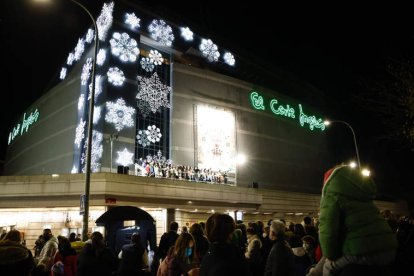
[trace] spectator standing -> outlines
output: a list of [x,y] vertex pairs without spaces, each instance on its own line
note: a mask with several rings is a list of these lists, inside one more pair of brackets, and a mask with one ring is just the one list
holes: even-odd
[[118,271],[118,275],[121,276],[135,275],[136,276],[144,275],[144,269],[148,269],[148,254],[145,248],[141,244],[140,240],[141,240],[139,233],[133,233],[131,237],[131,244],[124,245],[118,256],[120,263]]
[[194,223],[190,228],[190,233],[192,234],[195,241],[195,262],[201,263],[202,259],[208,251],[209,246],[209,242],[205,235],[204,234],[203,229],[201,225],[197,223]]
[[247,249],[245,256],[248,262],[250,271],[252,275],[262,276],[264,271],[261,266],[261,257],[262,259],[261,251],[262,243],[260,239],[256,233],[254,228],[248,228],[246,231],[248,244]]
[[[54,266],[58,266],[60,265],[55,265],[59,262],[62,264],[63,274],[57,274],[57,275],[72,276],[76,276],[77,274],[77,256],[76,252],[71,246],[70,240],[64,237],[59,240],[58,249],[54,257],[54,262],[53,260]],[[54,267],[52,265],[52,275],[56,275],[55,274],[53,274]]]
[[12,230],[7,233],[0,242],[0,275],[15,276],[21,276],[32,275],[30,274],[35,265],[34,259],[31,252],[31,251],[21,244],[21,235],[19,231],[15,230]]
[[45,242],[45,244],[42,249],[38,257],[38,261],[35,274],[38,275],[49,275],[51,271],[51,267],[53,264],[53,259],[58,248],[58,242],[57,238],[53,236],[51,229],[44,229],[43,232],[43,239]]
[[169,232],[165,232],[161,237],[159,247],[159,252],[158,250],[159,256],[162,260],[163,259],[167,256],[167,253],[170,247],[174,245],[179,235],[177,233],[178,227],[178,223],[176,222],[171,222],[169,228]]
[[195,242],[193,236],[187,232],[183,232],[177,239],[175,244],[168,258],[170,259],[168,263],[168,276],[179,276],[183,275],[188,276],[199,276],[199,269],[197,264],[193,262],[194,258],[194,254]]

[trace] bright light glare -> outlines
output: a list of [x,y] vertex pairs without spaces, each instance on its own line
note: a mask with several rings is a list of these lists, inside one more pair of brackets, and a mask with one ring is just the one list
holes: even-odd
[[371,172],[367,169],[363,169],[361,172],[363,176],[367,176],[366,177],[370,176]]
[[350,162],[349,166],[352,168],[356,168],[357,166],[357,164],[353,161],[351,162]]
[[242,165],[243,164],[246,162],[246,156],[243,154],[239,154],[236,159],[238,164]]
[[323,122],[325,126],[328,126],[332,123],[328,120],[326,120]]

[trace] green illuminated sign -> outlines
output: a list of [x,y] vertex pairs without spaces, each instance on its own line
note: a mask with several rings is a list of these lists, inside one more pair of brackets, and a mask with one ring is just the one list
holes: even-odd
[[[317,117],[313,115],[308,115],[304,113],[303,109],[301,104],[298,104],[299,115],[294,108],[288,104],[284,105],[280,104],[277,99],[272,99],[269,104],[269,107],[272,113],[277,116],[281,116],[286,117],[292,119],[298,118],[300,126],[302,127],[308,126],[310,130],[318,129],[325,130],[325,125],[322,119]],[[251,105],[257,110],[265,110],[265,102],[263,97],[257,92],[253,91],[250,95]]]
[[9,145],[18,135],[22,135],[26,132],[28,132],[29,127],[37,121],[40,115],[40,114],[37,108],[36,110],[31,113],[26,118],[26,113],[24,113],[22,122],[17,124],[9,134],[8,143]]

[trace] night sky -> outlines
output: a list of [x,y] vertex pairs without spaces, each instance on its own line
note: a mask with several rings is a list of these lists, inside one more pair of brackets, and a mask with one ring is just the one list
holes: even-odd
[[[223,6],[225,1],[169,1],[165,3],[158,1],[131,1],[163,16],[175,20],[177,25],[186,24],[198,35],[210,38],[217,44],[233,51],[237,60],[239,56],[253,64],[254,74],[266,74],[271,76],[272,72],[287,72],[323,91],[326,103],[324,115],[333,119],[344,120],[352,125],[356,133],[362,163],[369,164],[382,194],[395,194],[414,189],[408,185],[409,169],[414,163],[414,153],[405,147],[404,141],[386,139],[388,126],[384,124],[370,105],[359,100],[371,87],[366,84],[372,81],[380,82],[389,77],[385,70],[391,60],[414,60],[414,18],[407,7],[387,5],[388,6],[316,6],[313,2],[307,5],[296,3],[289,6],[267,1],[254,1],[250,4],[237,2],[237,6],[233,5]],[[52,4],[37,4],[27,0],[1,0],[0,5],[0,40],[2,97],[1,104],[0,160],[4,160],[8,134],[14,123],[28,106],[53,85],[57,79],[61,67],[80,36],[84,34],[90,22],[85,12],[68,0],[54,0]],[[353,143],[351,133],[343,126],[338,125],[330,129],[330,145],[338,158],[338,162],[347,161],[353,154]],[[82,1],[95,16],[100,12],[103,1]]]

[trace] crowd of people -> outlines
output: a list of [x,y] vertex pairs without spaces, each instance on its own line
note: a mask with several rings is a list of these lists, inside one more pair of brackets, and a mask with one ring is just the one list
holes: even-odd
[[54,237],[50,229],[45,229],[40,240],[36,245],[35,256],[22,244],[20,231],[14,230],[9,231],[0,239],[0,275],[65,275],[69,276],[106,275],[208,276],[234,275],[249,276],[310,276],[321,275],[325,276],[338,275],[407,275],[414,260],[414,213],[406,217],[397,218],[389,211],[379,212],[373,203],[375,192],[375,185],[371,179],[346,166],[338,166],[328,171],[324,178],[319,218],[304,217],[301,223],[287,223],[282,219],[269,220],[266,224],[260,221],[250,222],[235,221],[228,214],[214,213],[205,222],[195,223],[188,228],[184,225],[180,230],[177,222],[170,223],[169,231],[162,235],[154,256],[150,263],[147,249],[142,245],[139,233],[132,234],[130,243],[123,246],[120,252],[115,252],[106,246],[103,235],[99,232],[93,232],[87,242],[78,241],[73,233],[68,237]]

